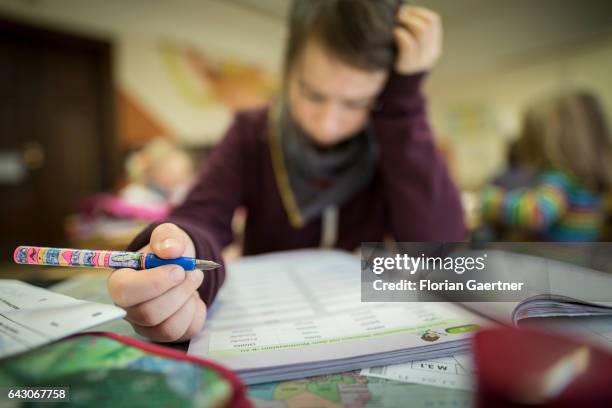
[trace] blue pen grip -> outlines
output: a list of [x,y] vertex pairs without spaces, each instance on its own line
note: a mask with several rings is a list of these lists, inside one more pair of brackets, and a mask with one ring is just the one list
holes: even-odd
[[181,266],[184,270],[189,271],[195,269],[196,262],[195,258],[184,257],[171,259],[164,259],[160,258],[153,254],[146,254],[144,266],[147,269],[153,268],[164,265],[177,265]]

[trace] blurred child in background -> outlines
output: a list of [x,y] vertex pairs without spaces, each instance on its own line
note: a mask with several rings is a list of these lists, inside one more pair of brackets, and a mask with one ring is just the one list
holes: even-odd
[[79,204],[77,213],[66,218],[65,227],[72,246],[79,247],[101,247],[111,249],[123,249],[132,239],[135,233],[139,232],[147,222],[162,220],[169,214],[171,210],[182,202],[195,177],[192,160],[187,152],[173,142],[162,138],[158,138],[151,141],[130,155],[125,163],[126,185],[116,193],[100,193],[85,198]]
[[181,203],[192,184],[194,177],[193,164],[188,154],[178,146],[165,139],[159,138],[151,141],[140,150],[132,154],[126,162],[126,171],[128,178],[128,184],[119,193],[120,199],[128,206],[152,212],[160,212],[160,218],[164,218],[171,208]]
[[570,92],[542,101],[529,107],[524,117],[521,134],[516,144],[516,157],[520,166],[534,175],[534,184],[528,187],[510,189],[498,186],[489,186],[482,192],[482,215],[485,220],[513,229],[508,239],[519,240],[575,241],[594,241],[600,237],[605,219],[603,197],[612,185],[612,143],[601,106],[594,96],[585,92]]

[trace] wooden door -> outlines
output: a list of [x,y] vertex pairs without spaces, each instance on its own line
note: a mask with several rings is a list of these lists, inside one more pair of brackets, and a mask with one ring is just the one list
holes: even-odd
[[66,215],[73,211],[79,199],[96,192],[110,188],[117,171],[110,60],[112,47],[107,43],[0,20],[0,247],[1,259],[10,259],[14,247],[21,244],[52,246],[65,245],[64,223]]

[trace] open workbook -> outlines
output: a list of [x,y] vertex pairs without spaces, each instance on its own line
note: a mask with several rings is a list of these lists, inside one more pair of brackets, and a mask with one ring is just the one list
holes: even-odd
[[332,373],[378,365],[390,364],[453,354],[468,349],[470,332],[485,324],[484,319],[450,303],[362,303],[360,297],[360,259],[346,252],[303,250],[241,259],[229,265],[227,279],[202,333],[190,342],[189,353],[213,359],[237,371],[245,383],[257,383]]
[[[612,313],[612,309],[605,304],[581,303],[575,299],[567,302],[561,297],[537,297],[518,302],[473,302],[462,305],[446,302],[419,302],[361,303],[360,259],[348,253],[337,251],[302,250],[245,258],[229,264],[227,281],[209,315],[204,331],[191,341],[188,353],[213,359],[236,371],[249,384],[298,378],[355,369],[451,356],[469,349],[470,336],[477,328],[495,324],[493,320],[507,322],[525,317],[582,315],[596,313]],[[502,261],[511,263],[522,262],[536,268],[541,266],[536,259],[526,258],[522,255],[508,254]],[[612,289],[610,276],[602,275],[598,285],[606,284]]]
[[[514,302],[479,302],[476,296],[472,302],[460,302],[462,306],[488,318],[504,323],[517,325],[521,320],[532,318],[558,317],[601,316],[612,316],[612,274],[552,259],[537,256],[501,251],[489,251],[490,264],[487,271],[503,281],[512,278],[516,280],[530,282],[521,299]],[[538,279],[529,278],[539,275]]]

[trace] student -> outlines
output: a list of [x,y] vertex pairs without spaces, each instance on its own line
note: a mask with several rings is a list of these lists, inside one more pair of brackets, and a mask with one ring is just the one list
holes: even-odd
[[570,92],[535,104],[526,111],[521,135],[516,145],[517,159],[521,166],[535,176],[532,187],[509,189],[493,186],[485,188],[482,194],[482,214],[484,219],[512,229],[509,239],[519,240],[574,241],[595,241],[603,228],[604,214],[602,195],[612,187],[612,144],[602,110],[596,98],[585,92]]
[[[308,247],[334,247],[353,251],[364,241],[381,241],[388,235],[398,241],[463,240],[466,235],[458,194],[437,151],[427,119],[421,88],[426,71],[432,68],[441,53],[441,24],[437,14],[422,8],[400,6],[401,0],[296,0],[290,10],[289,32],[284,68],[284,82],[280,98],[269,107],[238,113],[233,124],[204,167],[198,181],[183,205],[172,212],[165,223],[152,225],[140,234],[130,246],[131,250],[153,251],[160,257],[196,256],[221,262],[221,249],[232,242],[231,221],[235,209],[240,205],[247,209],[243,254],[247,255]],[[127,318],[139,333],[158,341],[187,340],[202,328],[208,303],[212,302],[224,279],[223,267],[204,276],[200,271],[186,274],[181,268],[161,267],[142,272],[126,269],[114,271],[107,284],[115,303],[127,310]]]

